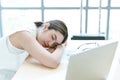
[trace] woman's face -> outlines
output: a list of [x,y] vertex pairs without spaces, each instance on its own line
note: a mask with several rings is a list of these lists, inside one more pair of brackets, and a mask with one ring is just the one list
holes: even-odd
[[48,27],[49,27],[49,23],[44,23],[44,24],[42,28],[43,29],[38,29],[37,34],[37,39],[40,44],[44,47],[55,47],[60,44],[61,44],[64,38],[64,37],[60,32],[53,29],[49,30]]

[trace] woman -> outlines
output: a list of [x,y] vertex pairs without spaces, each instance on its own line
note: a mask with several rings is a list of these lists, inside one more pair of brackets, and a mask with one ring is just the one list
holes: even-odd
[[43,65],[47,67],[54,68],[56,68],[60,62],[60,61],[62,54],[63,48],[62,44],[67,40],[68,34],[67,28],[64,22],[63,22],[59,20],[52,20],[44,23],[38,22],[36,22],[32,24],[32,28],[24,30],[24,29],[17,31],[8,36],[1,39],[0,42],[0,70],[8,70],[16,71],[23,62],[25,58],[29,55],[31,56],[38,61]]

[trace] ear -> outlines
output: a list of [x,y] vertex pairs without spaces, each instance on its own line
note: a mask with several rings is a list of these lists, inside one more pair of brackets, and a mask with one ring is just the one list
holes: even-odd
[[43,24],[43,30],[47,30],[50,24],[51,23],[47,23],[47,22]]

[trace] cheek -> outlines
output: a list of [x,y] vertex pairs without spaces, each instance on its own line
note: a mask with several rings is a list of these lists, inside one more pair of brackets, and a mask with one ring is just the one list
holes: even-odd
[[51,41],[52,37],[51,39],[51,33],[48,33],[44,35],[44,39],[47,41]]
[[42,36],[42,40],[45,41],[50,41],[51,37],[50,39],[50,35],[45,34],[43,35]]
[[38,34],[38,40],[41,44],[45,39],[43,38],[45,38],[44,34],[40,34],[39,36]]

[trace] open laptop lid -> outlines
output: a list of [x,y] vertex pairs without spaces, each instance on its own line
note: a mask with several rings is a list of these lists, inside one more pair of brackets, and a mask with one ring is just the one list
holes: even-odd
[[114,56],[118,42],[116,42],[118,41],[114,42],[101,46],[98,47],[90,50],[85,51],[75,55],[71,56],[69,62],[66,76],[66,80],[105,80],[110,70],[110,69]]

